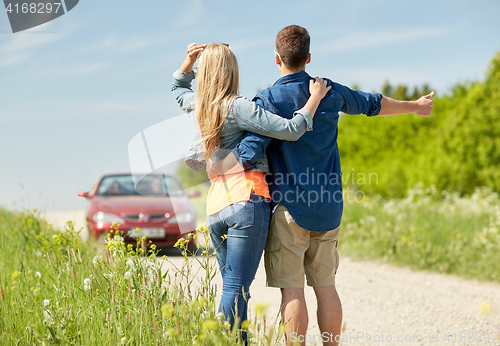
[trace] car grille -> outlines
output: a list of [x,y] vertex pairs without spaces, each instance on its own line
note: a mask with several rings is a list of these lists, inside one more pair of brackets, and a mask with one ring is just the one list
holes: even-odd
[[[122,214],[122,218],[123,217],[131,221],[139,221],[141,218],[141,214]],[[156,221],[164,219],[167,217],[165,213],[161,214],[148,214],[148,219],[154,221]]]

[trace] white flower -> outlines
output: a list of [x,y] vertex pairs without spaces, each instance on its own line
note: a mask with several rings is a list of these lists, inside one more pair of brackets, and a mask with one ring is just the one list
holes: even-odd
[[91,283],[91,282],[90,278],[85,278],[84,281],[84,285],[90,285]]
[[50,303],[51,302],[47,299],[46,298],[43,302],[44,306],[48,306]]
[[126,344],[127,340],[126,336],[125,338],[124,336],[121,340],[121,344],[123,345]]
[[44,310],[44,315],[46,323],[51,324],[55,323],[54,322],[54,321],[51,315],[49,310]]
[[169,337],[170,333],[167,331],[166,330],[163,334],[163,338],[165,338],[165,339]]
[[124,276],[126,280],[130,280],[132,276],[132,274],[128,271],[126,272],[125,272]]
[[87,291],[91,289],[90,285],[84,285],[84,290]]
[[98,266],[99,262],[102,261],[102,256],[97,255],[97,256],[94,257],[92,263],[93,261],[94,266]]
[[41,278],[41,273],[40,272],[36,272],[35,275],[36,278]]

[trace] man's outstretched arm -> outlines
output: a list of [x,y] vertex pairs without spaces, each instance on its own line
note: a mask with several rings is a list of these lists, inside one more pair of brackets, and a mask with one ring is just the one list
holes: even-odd
[[430,116],[431,111],[433,107],[433,102],[432,98],[434,95],[434,90],[430,94],[423,96],[417,100],[413,101],[400,101],[384,96],[381,101],[381,108],[380,112],[377,116],[388,116],[407,113],[415,113],[421,116],[427,117]]

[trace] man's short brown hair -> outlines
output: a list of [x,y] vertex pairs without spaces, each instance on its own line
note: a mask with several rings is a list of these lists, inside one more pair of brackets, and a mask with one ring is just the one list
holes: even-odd
[[309,56],[310,42],[310,37],[306,29],[297,25],[290,25],[281,30],[276,37],[276,49],[283,63],[290,69],[298,69],[304,66]]

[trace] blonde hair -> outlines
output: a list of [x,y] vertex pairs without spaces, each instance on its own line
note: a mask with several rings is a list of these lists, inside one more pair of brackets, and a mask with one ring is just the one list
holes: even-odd
[[218,43],[214,43],[207,46],[200,55],[197,73],[196,77],[197,81],[197,87],[195,105],[195,113],[200,128],[201,136],[201,140],[204,144],[208,158],[210,158],[220,145],[220,137],[223,127],[225,119],[234,98],[238,95],[239,73],[237,59],[227,45]]

